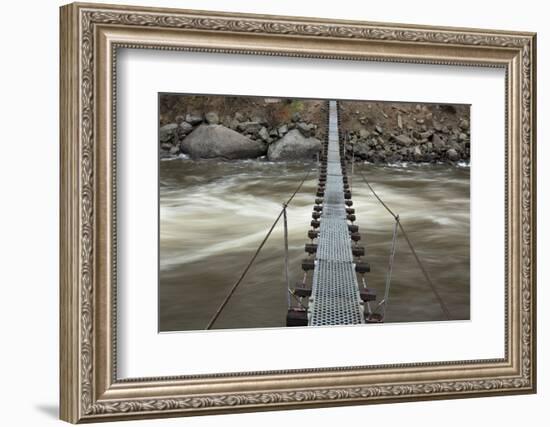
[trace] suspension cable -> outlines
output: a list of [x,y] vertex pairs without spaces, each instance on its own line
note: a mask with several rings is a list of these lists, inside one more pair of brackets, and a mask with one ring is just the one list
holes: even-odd
[[447,319],[447,320],[451,320],[451,316],[449,311],[444,301],[439,293],[436,288],[423,264],[420,260],[408,236],[401,223],[402,222],[398,222],[399,226],[412,253],[424,275],[439,303],[439,304]]
[[385,204],[374,190],[370,183],[367,180],[363,174],[362,174],[359,170],[358,173],[369,188],[370,190],[373,194],[384,207],[394,218],[394,219],[398,220],[398,215],[397,215]]
[[210,320],[206,327],[208,331],[213,325],[232,296],[239,285],[243,280],[265,244],[267,241],[273,230],[283,214],[286,210],[286,208],[291,202],[311,173],[310,169],[304,177],[296,189],[287,201],[283,204],[283,208],[281,210],[264,238],[238,279],[234,284],[213,316]]
[[362,173],[359,170],[358,173],[369,188],[373,194],[378,200],[393,217],[401,230],[410,249],[425,278],[437,300],[447,320],[451,319],[450,313],[444,301],[435,286],[423,264],[418,256],[416,251],[412,243],[409,238],[407,233],[399,220],[399,216],[394,213],[381,199],[375,191],[371,185]]
[[286,212],[287,206],[283,204],[284,235],[284,249],[285,253],[284,255],[285,275],[285,279],[287,287],[287,308],[289,309],[291,305],[291,294],[290,285],[289,262],[288,238],[288,231],[287,210]]
[[395,254],[397,245],[398,229],[399,217],[397,216],[394,224],[392,242],[389,261],[387,273],[386,274],[385,291],[383,300],[379,303],[377,308],[382,307],[382,319],[384,319],[389,298],[389,294],[393,267],[394,259]]
[[[350,183],[350,185],[349,187],[351,191],[353,188],[354,169],[355,161],[355,145],[356,144],[352,143],[352,151],[351,170],[351,175],[349,179]],[[347,141],[348,143],[349,141],[349,136],[348,134]]]

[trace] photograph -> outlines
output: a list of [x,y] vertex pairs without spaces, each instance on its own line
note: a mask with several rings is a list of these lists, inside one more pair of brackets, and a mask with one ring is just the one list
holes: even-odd
[[398,322],[465,321],[470,320],[470,105],[395,101],[337,99],[314,99],[159,92],[158,96],[159,198],[159,235],[158,332],[194,331],[220,329],[363,325]]

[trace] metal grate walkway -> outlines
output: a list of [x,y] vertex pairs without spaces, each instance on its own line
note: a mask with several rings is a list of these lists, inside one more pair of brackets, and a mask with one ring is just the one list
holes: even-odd
[[344,198],[344,191],[340,152],[337,105],[336,101],[329,101],[329,128],[327,158],[327,175],[322,214],[319,228],[318,245],[313,276],[312,299],[309,309],[310,314],[308,322],[312,326],[355,324],[365,323],[351,246],[351,241],[346,218],[346,212]]

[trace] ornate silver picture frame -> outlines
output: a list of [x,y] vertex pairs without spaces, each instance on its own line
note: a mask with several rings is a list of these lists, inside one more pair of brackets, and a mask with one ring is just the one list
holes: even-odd
[[[76,3],[61,7],[60,68],[61,201],[60,238],[60,418],[71,423],[267,410],[484,396],[536,392],[536,128],[536,35],[530,33],[346,21]],[[505,100],[505,194],[504,265],[504,358],[493,359],[317,368],[162,377],[121,379],[117,376],[117,314],[116,153],[116,72],[117,48],[314,58],[321,62],[326,60],[373,61],[454,66],[495,67],[503,69],[506,76],[502,96]]]

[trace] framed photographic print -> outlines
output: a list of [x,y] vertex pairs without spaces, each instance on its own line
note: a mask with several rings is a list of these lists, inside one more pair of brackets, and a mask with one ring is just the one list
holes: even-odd
[[61,352],[61,418],[71,423],[323,406],[529,393],[536,392],[536,326],[535,33],[451,28],[76,3],[61,7]]

